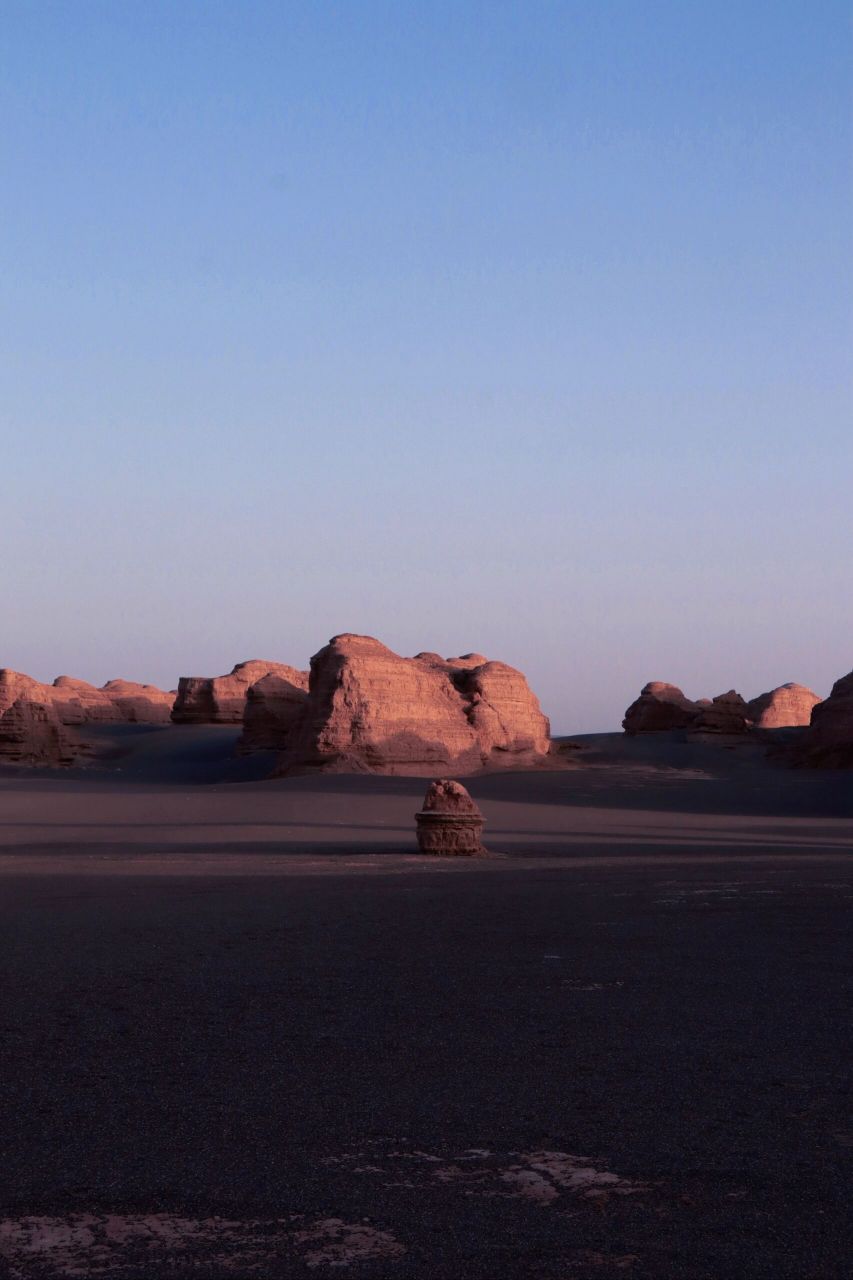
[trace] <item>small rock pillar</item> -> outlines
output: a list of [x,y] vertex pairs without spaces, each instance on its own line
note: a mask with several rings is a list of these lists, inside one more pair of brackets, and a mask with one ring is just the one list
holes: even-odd
[[484,823],[483,815],[465,788],[458,781],[439,779],[431,784],[426,794],[422,810],[416,814],[418,847],[422,853],[441,856],[484,856],[486,852],[481,840]]

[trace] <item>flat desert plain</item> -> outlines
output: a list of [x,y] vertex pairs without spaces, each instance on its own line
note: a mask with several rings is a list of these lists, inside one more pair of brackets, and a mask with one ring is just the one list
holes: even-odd
[[238,729],[173,726],[98,730],[110,756],[82,771],[0,770],[0,955],[1,959],[0,1272],[16,1280],[90,1276],[113,1280],[349,1275],[392,1280],[573,1280],[623,1275],[635,1280],[835,1280],[851,1273],[847,1202],[853,1134],[849,1103],[853,783],[849,772],[792,770],[767,762],[762,751],[607,735],[582,739],[568,766],[464,779],[486,816],[487,860],[430,860],[416,853],[413,818],[427,786],[425,779],[330,775],[262,781],[271,761],[231,755]]

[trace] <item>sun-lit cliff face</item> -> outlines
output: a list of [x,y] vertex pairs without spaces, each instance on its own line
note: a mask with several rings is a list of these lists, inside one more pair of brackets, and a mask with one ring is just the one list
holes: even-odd
[[298,716],[289,720],[281,739],[280,772],[306,768],[420,775],[448,769],[460,774],[503,765],[522,766],[540,762],[549,752],[549,725],[523,675],[509,666],[473,655],[447,660],[431,653],[405,659],[371,637],[342,633],[312,657],[308,696]]

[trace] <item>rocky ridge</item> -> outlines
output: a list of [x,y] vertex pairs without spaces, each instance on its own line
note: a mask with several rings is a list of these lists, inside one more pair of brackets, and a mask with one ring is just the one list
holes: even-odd
[[68,725],[80,725],[92,723],[168,723],[174,694],[152,686],[123,680],[112,680],[100,688],[73,677],[60,676],[51,684],[44,684],[25,674],[6,668],[0,670],[0,715],[21,698],[54,708],[61,723]]

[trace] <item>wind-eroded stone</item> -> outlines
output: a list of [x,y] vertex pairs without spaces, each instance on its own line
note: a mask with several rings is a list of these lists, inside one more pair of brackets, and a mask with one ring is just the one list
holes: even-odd
[[483,815],[464,786],[454,780],[438,779],[428,788],[421,811],[416,816],[418,846],[422,853],[443,856],[483,856],[486,852],[482,845]]

